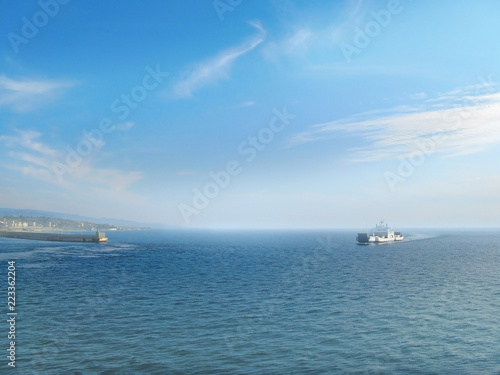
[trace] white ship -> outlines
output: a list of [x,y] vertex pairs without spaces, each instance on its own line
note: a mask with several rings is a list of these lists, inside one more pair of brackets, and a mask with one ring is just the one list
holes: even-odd
[[368,233],[358,233],[356,237],[357,243],[362,245],[384,243],[397,241],[401,241],[405,238],[402,233],[393,231],[390,227],[381,220],[379,224]]

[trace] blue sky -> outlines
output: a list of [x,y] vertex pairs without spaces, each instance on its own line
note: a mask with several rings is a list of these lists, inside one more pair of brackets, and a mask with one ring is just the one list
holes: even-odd
[[114,217],[191,228],[365,228],[382,218],[399,227],[424,226],[498,226],[500,222],[500,175],[498,171],[500,111],[500,52],[498,45],[500,4],[494,1],[294,1],[290,0],[260,1],[112,1],[43,0],[4,5],[1,10],[0,37],[0,207],[50,210],[96,217]]

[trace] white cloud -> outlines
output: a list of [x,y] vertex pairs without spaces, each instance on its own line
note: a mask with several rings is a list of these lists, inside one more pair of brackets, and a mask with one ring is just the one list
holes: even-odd
[[33,166],[28,165],[26,166],[21,166],[17,169],[18,168],[12,168],[18,170],[25,176],[27,176],[33,178],[37,180],[46,181],[50,180],[52,178],[51,173],[48,169],[42,168],[37,168]]
[[[74,192],[93,187],[98,187],[116,192],[125,192],[129,186],[143,177],[142,172],[135,171],[125,172],[117,169],[93,167],[91,157],[82,161],[81,164],[64,174],[63,182],[59,180],[53,169],[53,163],[57,161],[64,165],[65,153],[57,151],[40,141],[42,134],[38,132],[17,130],[18,136],[0,136],[0,142],[5,144],[10,151],[5,155],[10,158],[2,161],[5,168],[21,172],[24,175],[39,180],[57,185],[63,188]],[[125,123],[122,127],[129,128],[131,123]]]
[[309,29],[301,29],[293,35],[289,40],[288,38],[288,42],[290,49],[300,49],[305,48],[307,47],[307,43],[310,38],[313,34],[312,33]]
[[420,93],[415,93],[411,95],[410,94],[410,98],[416,100],[425,99],[427,98],[427,94],[422,92]]
[[231,107],[232,108],[239,108],[250,107],[256,105],[256,102],[254,101],[246,101],[244,102]]
[[331,37],[331,41],[337,44],[344,43],[357,27],[361,27],[366,23],[369,12],[373,7],[373,1],[353,0],[347,2],[345,6],[340,13],[333,25],[329,28],[328,33]]
[[122,123],[115,125],[114,130],[126,131],[130,129],[135,126],[135,123],[133,122],[124,122],[126,123]]
[[27,163],[32,164],[39,166],[40,166],[46,169],[50,169],[50,166],[46,157],[42,157],[34,155],[29,153],[23,152],[10,152],[9,155],[10,157],[19,161],[23,161]]
[[273,63],[278,63],[283,56],[296,58],[301,57],[308,51],[310,45],[315,37],[317,37],[309,28],[300,28],[292,34],[281,40],[275,41],[270,41],[263,47],[262,52],[265,59]]
[[17,130],[19,137],[11,136],[0,136],[0,142],[4,142],[7,146],[11,146],[19,145],[24,148],[33,151],[46,155],[51,156],[55,155],[56,151],[39,142],[34,141],[41,136],[41,133],[34,131],[23,131]]
[[[373,17],[370,12],[383,9],[372,0],[349,0],[338,4],[331,4],[331,8],[327,7],[321,7],[321,13],[309,15],[300,14],[296,23],[290,27],[292,31],[283,36],[267,42],[263,48],[263,55],[270,62],[280,64],[280,63],[291,64],[313,70],[321,70],[329,73],[346,74],[369,74],[373,75],[384,74],[422,74],[420,67],[396,66],[380,65],[376,67],[372,64],[363,66],[359,61],[355,64],[348,64],[340,46],[344,43],[352,44],[357,28],[363,28]],[[412,73],[407,73],[410,69]]]
[[340,135],[350,135],[358,138],[362,146],[350,149],[349,160],[353,162],[373,161],[405,156],[415,150],[417,142],[432,142],[437,152],[449,157],[480,152],[494,145],[500,144],[500,93],[483,93],[484,86],[478,85],[442,94],[437,98],[427,100],[419,107],[399,107],[385,113],[362,114],[352,118],[338,120],[312,126],[306,131],[296,134],[288,140],[288,147],[296,145],[330,139]]
[[15,80],[1,74],[0,79],[0,107],[7,107],[17,112],[24,112],[32,110],[54,99],[65,89],[75,85],[75,83],[60,81],[54,81],[26,79]]
[[233,63],[241,56],[251,51],[261,43],[263,42],[266,36],[266,32],[258,22],[254,22],[250,24],[258,30],[258,34],[254,37],[246,42],[234,48],[226,50],[215,57],[199,64],[196,68],[186,74],[186,77],[174,84],[174,97],[181,98],[191,97],[194,92],[207,85],[212,84],[219,80],[227,77]]
[[76,183],[79,185],[83,185],[97,187],[104,187],[112,190],[116,192],[121,191],[126,191],[132,183],[133,183],[143,178],[143,173],[138,171],[125,172],[117,169],[109,168],[98,168],[91,166],[87,163],[75,169],[72,174],[72,179],[69,183]]

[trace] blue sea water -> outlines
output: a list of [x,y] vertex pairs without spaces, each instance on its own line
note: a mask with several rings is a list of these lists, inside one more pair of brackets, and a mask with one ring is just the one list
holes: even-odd
[[[398,374],[500,374],[500,230],[441,231],[409,230],[405,242],[375,246],[357,246],[354,231],[207,231],[187,232],[162,231],[108,232],[109,244],[53,243],[0,238],[0,262],[4,264],[4,284],[7,291],[7,262],[14,260],[16,265],[16,372],[20,374]],[[4,322],[3,347],[8,348],[8,323]],[[7,358],[3,356],[0,373],[8,373]]]

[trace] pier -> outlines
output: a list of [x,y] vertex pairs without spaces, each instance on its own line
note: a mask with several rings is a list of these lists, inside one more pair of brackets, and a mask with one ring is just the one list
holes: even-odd
[[105,233],[98,232],[94,234],[86,234],[64,233],[36,232],[20,231],[0,231],[0,237],[31,240],[46,241],[71,242],[80,242],[101,243],[105,243],[109,240],[105,235]]

